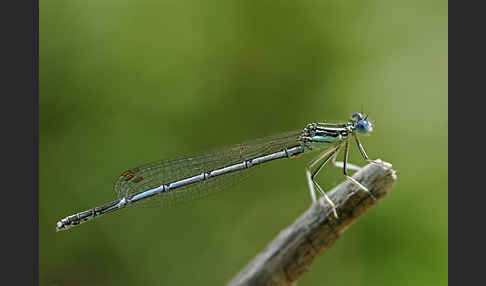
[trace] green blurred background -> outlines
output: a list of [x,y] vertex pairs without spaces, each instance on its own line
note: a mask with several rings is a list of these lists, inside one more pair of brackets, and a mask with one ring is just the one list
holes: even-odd
[[[448,29],[448,1],[281,1],[97,0],[73,1],[45,0],[40,7],[40,285],[223,285],[253,258],[283,228],[290,224],[311,203],[304,175],[304,167],[315,154],[263,166],[248,180],[226,192],[174,208],[129,208],[65,232],[55,233],[56,220],[76,212],[113,200],[112,181],[124,170],[151,161],[204,151],[284,131],[299,129],[314,121],[346,121],[352,112],[363,109],[374,122],[375,132],[361,139],[370,157],[391,161],[398,172],[398,183],[389,195],[343,234],[342,238],[313,264],[299,281],[299,285],[448,285],[448,129]],[[343,179],[340,170],[329,167],[319,179],[328,190]],[[356,148],[352,145],[351,161],[363,165]]]

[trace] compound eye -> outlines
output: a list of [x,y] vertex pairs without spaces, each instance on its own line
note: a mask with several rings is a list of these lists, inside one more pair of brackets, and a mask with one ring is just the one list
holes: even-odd
[[359,133],[363,134],[367,133],[372,130],[372,126],[370,122],[366,120],[361,120],[356,124],[356,128],[358,132]]

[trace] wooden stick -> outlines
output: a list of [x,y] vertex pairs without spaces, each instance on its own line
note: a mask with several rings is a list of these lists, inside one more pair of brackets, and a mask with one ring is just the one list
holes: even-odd
[[370,208],[377,204],[378,200],[385,196],[391,189],[396,180],[396,174],[390,163],[382,162],[382,166],[375,164],[369,164],[356,173],[352,177],[369,189],[376,199],[373,199],[370,195],[348,181],[343,182],[327,194],[336,205],[339,218],[335,218],[331,208],[322,198],[310,206],[292,225],[281,231],[279,235],[239,273],[229,282],[229,286],[254,285],[292,285],[302,273],[306,271],[316,257],[326,251],[340,236],[348,227]]

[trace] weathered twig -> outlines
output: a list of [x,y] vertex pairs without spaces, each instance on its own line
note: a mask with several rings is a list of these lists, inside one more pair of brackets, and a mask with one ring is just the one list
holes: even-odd
[[267,247],[264,251],[259,254],[236,276],[229,282],[229,286],[254,285],[291,285],[312,263],[313,259],[330,247],[348,227],[370,208],[376,204],[378,200],[388,193],[396,180],[396,174],[389,163],[383,162],[387,168],[374,164],[369,164],[353,175],[353,178],[368,188],[376,199],[365,192],[360,190],[350,182],[344,181],[327,194],[336,205],[339,218],[335,218],[329,204],[316,202],[291,225],[282,231]]

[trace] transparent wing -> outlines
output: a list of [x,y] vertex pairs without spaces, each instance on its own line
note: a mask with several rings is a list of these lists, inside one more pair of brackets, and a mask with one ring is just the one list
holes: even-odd
[[[297,140],[301,133],[301,130],[296,130],[250,141],[199,155],[180,158],[170,160],[151,163],[123,172],[121,176],[114,182],[114,190],[119,198],[132,195],[166,184],[206,172],[221,168],[246,160],[256,157],[280,151],[285,148],[291,147],[299,144]],[[245,169],[245,170],[211,178],[207,180],[176,189],[167,193],[162,193],[150,199],[149,205],[172,205],[204,197],[210,194],[229,189],[233,185],[247,178],[253,168]]]

